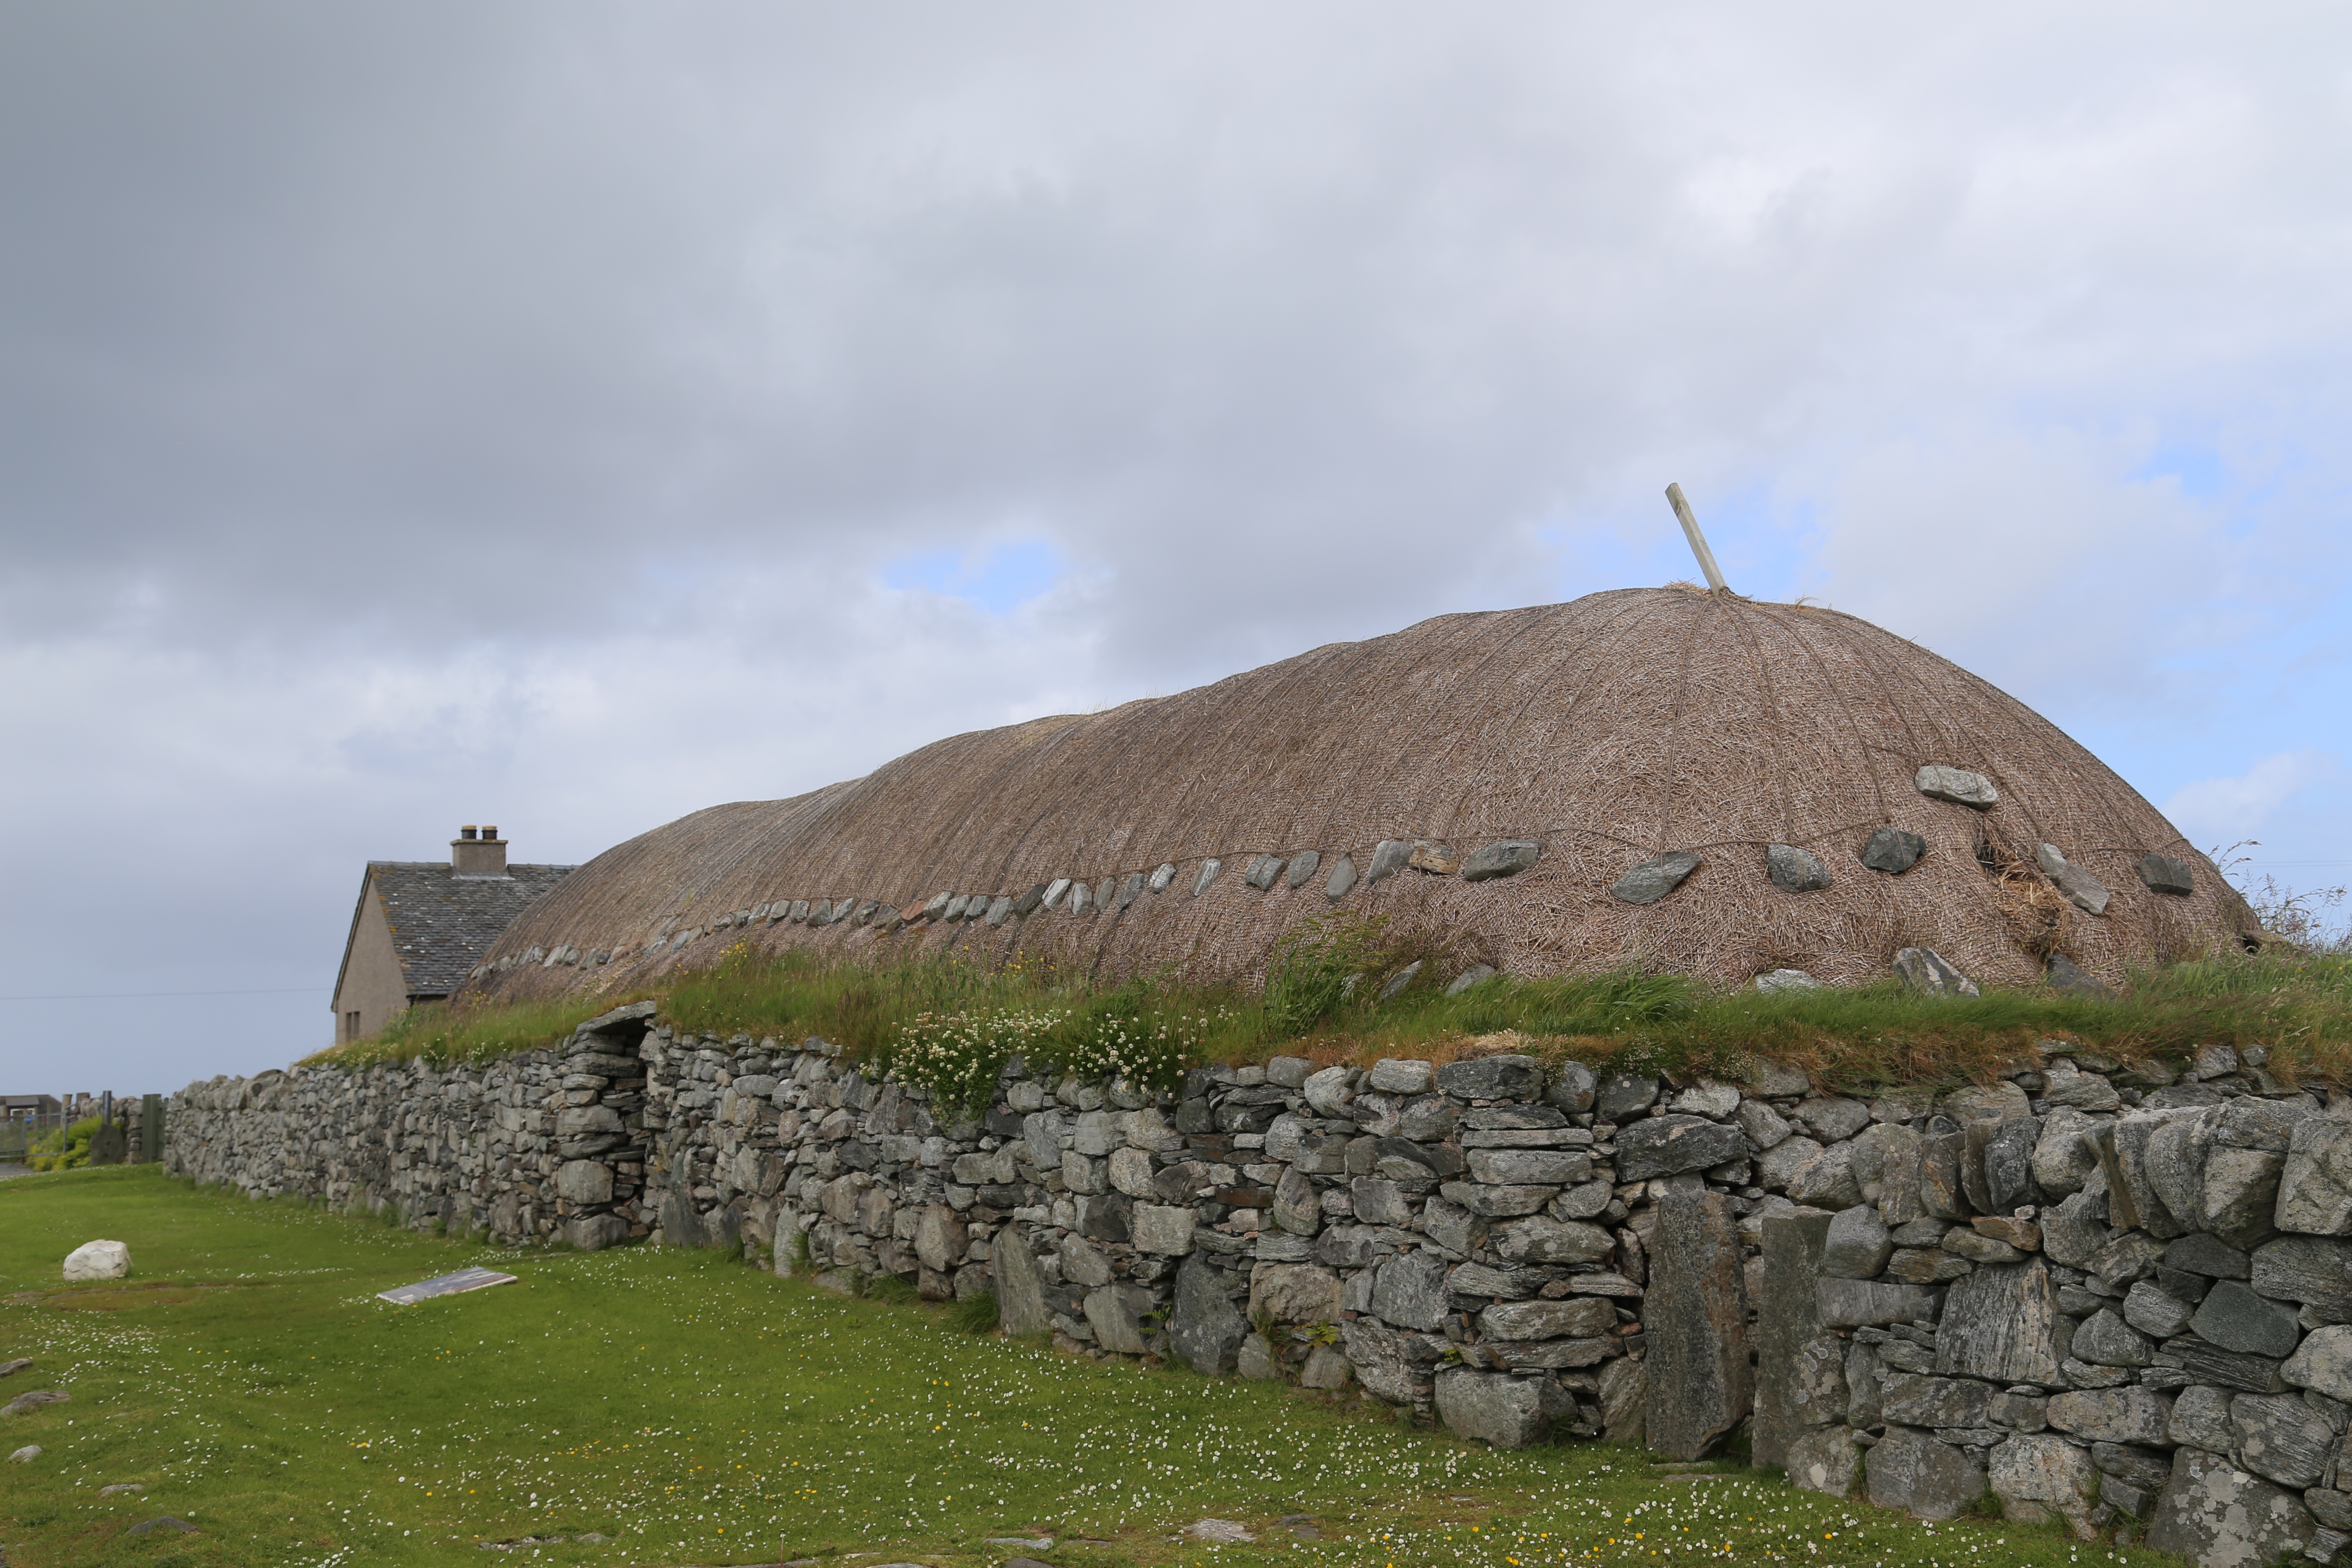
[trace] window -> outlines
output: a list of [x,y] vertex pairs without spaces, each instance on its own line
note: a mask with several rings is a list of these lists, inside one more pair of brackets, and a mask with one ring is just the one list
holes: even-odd
[[358,1040],[361,1037],[361,1014],[357,1011],[350,1011],[343,1014],[343,1026],[342,1037],[346,1042]]

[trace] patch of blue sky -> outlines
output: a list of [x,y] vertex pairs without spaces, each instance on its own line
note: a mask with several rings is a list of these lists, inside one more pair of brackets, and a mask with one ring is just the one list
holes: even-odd
[[2182,440],[2159,441],[2145,461],[2126,478],[2134,482],[2147,482],[2167,479],[2174,479],[2184,498],[2200,499],[2221,494],[2231,485],[2234,477],[2219,450],[2210,446]]
[[1005,542],[977,552],[947,549],[914,553],[884,564],[881,574],[885,585],[898,591],[926,591],[966,601],[992,615],[1004,616],[1049,591],[1063,575],[1066,562],[1049,542],[1034,540]]

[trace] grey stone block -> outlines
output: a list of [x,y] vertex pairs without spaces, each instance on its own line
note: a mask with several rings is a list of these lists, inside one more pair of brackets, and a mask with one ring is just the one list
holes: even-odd
[[2053,845],[2045,842],[2038,845],[2036,852],[2037,865],[2063,896],[2078,908],[2094,916],[2103,916],[2111,896],[2107,889],[2084,868],[2072,862]]
[[1823,1211],[1790,1209],[1765,1215],[1761,1226],[1764,1269],[1762,1292],[1756,1302],[1758,1365],[1750,1443],[1755,1462],[1762,1467],[1786,1463],[1794,1476],[1797,1461],[1789,1456],[1804,1423],[1796,1403],[1799,1359],[1821,1333],[1814,1286],[1832,1215]]
[[1937,1340],[1936,1369],[1939,1374],[1981,1378],[1996,1384],[2051,1386],[2062,1383],[2062,1351],[2056,1341],[2058,1319],[2047,1268],[2039,1259],[2013,1266],[1982,1268],[1952,1284],[1944,1300]]
[[2090,1456],[2081,1447],[2056,1436],[2019,1434],[1991,1449],[1987,1483],[2001,1504],[2004,1517],[2015,1522],[2039,1523],[2055,1517],[2063,1519],[2084,1539],[2096,1534],[2092,1514],[2101,1480]]
[[1529,1341],[1605,1335],[1616,1327],[1615,1311],[1608,1299],[1591,1297],[1559,1300],[1526,1300],[1501,1303],[1486,1308],[1479,1315],[1480,1329],[1489,1341]]
[[2352,1325],[2324,1325],[2312,1331],[2279,1368],[2280,1378],[2294,1386],[2307,1388],[2338,1401],[2352,1403]]
[[1603,1079],[1598,1084],[1593,1111],[1598,1121],[1622,1124],[1632,1112],[1646,1109],[1655,1102],[1660,1093],[1659,1079],[1654,1072],[1619,1072]]
[[2231,1401],[2230,1421],[2238,1439],[2233,1454],[2245,1468],[2273,1481],[2298,1490],[2316,1485],[2328,1468],[2338,1431],[2300,1394],[2241,1394]]
[[1924,837],[1903,829],[1882,827],[1873,832],[1859,857],[1866,868],[1898,877],[1910,869],[1926,852],[1927,844]]
[[2073,1337],[2071,1352],[2076,1360],[2096,1366],[2137,1367],[2150,1365],[2154,1352],[2150,1340],[2129,1326],[2114,1310],[2101,1310],[2082,1323]]
[[1497,973],[1492,966],[1481,963],[1472,965],[1458,975],[1446,986],[1444,994],[1449,996],[1459,994],[1492,977]]
[[1748,1156],[1747,1142],[1738,1128],[1693,1116],[1668,1115],[1647,1118],[1621,1129],[1616,1141],[1619,1180],[1629,1182],[1686,1172],[1704,1170]]
[[1290,861],[1286,880],[1287,887],[1294,890],[1302,887],[1311,879],[1320,864],[1320,851],[1307,850],[1294,857]]
[[1816,1310],[1821,1325],[1828,1327],[1882,1326],[1893,1323],[1906,1323],[1934,1316],[1936,1300],[1922,1287],[1882,1281],[1860,1281],[1824,1277],[1816,1282]]
[[2142,882],[2151,890],[2165,895],[2185,897],[2194,893],[2195,884],[2191,868],[2187,861],[2151,852],[2141,858],[2135,867]]
[[1402,1328],[1433,1331],[1442,1328],[1448,1307],[1447,1266],[1443,1258],[1432,1253],[1417,1252],[1393,1258],[1380,1266],[1372,1295],[1372,1313],[1388,1323]]
[[2278,1230],[2332,1237],[2352,1232],[2352,1122],[2315,1118],[2303,1119],[2292,1130],[2286,1159],[2281,1175],[2273,1218]]
[[1542,1068],[1533,1058],[1520,1055],[1497,1055],[1454,1061],[1436,1069],[1434,1079],[1438,1090],[1462,1100],[1532,1100],[1540,1097],[1544,1080]]
[[2282,1359],[2294,1352],[2299,1335],[2295,1314],[2236,1280],[2221,1280],[2212,1287],[2194,1313],[2190,1327],[2200,1337],[2222,1349]]
[[2174,1456],[2172,1475],[2152,1511],[2145,1543],[2152,1551],[2174,1552],[2201,1564],[2262,1564],[2303,1549],[2316,1532],[2317,1525],[2298,1498],[2234,1465],[2223,1456],[2195,1447],[2180,1447]]
[[2252,1289],[2262,1296],[2307,1304],[2340,1317],[2352,1317],[2352,1241],[2313,1236],[2285,1236],[2253,1248],[2249,1258]]
[[1781,844],[1768,846],[1766,859],[1767,875],[1773,885],[1789,893],[1802,893],[1826,889],[1832,885],[1829,870],[1814,854],[1801,847]]
[[1539,851],[1536,842],[1524,840],[1505,840],[1486,846],[1472,853],[1463,862],[1460,874],[1465,881],[1474,882],[1512,876],[1534,866],[1538,861]]
[[2000,802],[1999,792],[1992,783],[1981,773],[1949,765],[1931,764],[1918,769],[1915,776],[1915,786],[1922,795],[1982,810],[1989,809]]
[[1244,875],[1245,885],[1260,890],[1269,889],[1278,877],[1285,863],[1282,858],[1268,854],[1261,854],[1253,858]]
[[2160,1445],[2168,1442],[2171,1401],[2150,1390],[2132,1385],[2092,1390],[2074,1390],[2053,1396],[2045,1414],[2052,1428],[2094,1441]]
[[1841,1499],[1852,1498],[1861,1475],[1864,1451],[1851,1428],[1843,1426],[1825,1426],[1803,1432],[1794,1438],[1785,1451],[1785,1465],[1789,1482],[1795,1487]]
[[1611,886],[1612,896],[1627,904],[1644,905],[1658,901],[1676,889],[1705,863],[1703,858],[1695,854],[1677,852],[1653,857],[1625,872]]
[[1867,1205],[1857,1205],[1837,1214],[1828,1229],[1819,1268],[1823,1274],[1852,1279],[1871,1279],[1880,1275],[1895,1247],[1878,1211]]
[[1549,1425],[1538,1380],[1463,1370],[1445,1370],[1435,1375],[1435,1403],[1441,1420],[1457,1436],[1483,1440],[1498,1448],[1528,1447],[1542,1437]]
[[1881,1413],[1885,1421],[1907,1426],[1927,1427],[1981,1427],[1987,1423],[1990,1402],[1995,1392],[1991,1385],[1971,1379],[1904,1374],[1887,1378],[1881,1392]]
[[999,1302],[1000,1328],[1008,1336],[1044,1331],[1051,1326],[1051,1313],[1045,1300],[1045,1284],[1024,1233],[1018,1225],[1007,1225],[998,1231],[992,1242],[990,1262]]
[[1986,1474],[1964,1450],[1943,1443],[1926,1433],[1905,1427],[1891,1427],[1885,1438],[1869,1449],[1864,1461],[1868,1499],[1875,1506],[1904,1510],[1927,1521],[1956,1519],[1986,1492]]
[[1199,898],[1214,880],[1222,868],[1222,860],[1209,858],[1202,862],[1197,872],[1191,889],[1192,896]]

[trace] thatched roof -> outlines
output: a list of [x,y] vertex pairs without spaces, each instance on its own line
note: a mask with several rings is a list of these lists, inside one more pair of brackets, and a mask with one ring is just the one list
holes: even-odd
[[[951,944],[989,954],[1043,949],[1114,973],[1174,963],[1201,973],[1252,976],[1295,921],[1334,908],[1441,921],[1511,973],[1536,975],[1638,963],[1733,984],[1786,966],[1836,983],[1885,975],[1898,949],[1929,946],[1980,981],[2030,983],[2052,950],[2113,982],[2132,963],[2202,952],[2252,926],[2244,904],[2152,806],[2088,752],[2015,700],[1940,658],[1852,616],[1675,587],[1601,593],[1565,605],[1436,617],[1385,637],[1329,646],[1185,693],[941,740],[857,779],[787,800],[713,806],[617,846],[524,910],[492,952],[509,963],[479,981],[502,992],[634,984],[736,942],[882,953]],[[1109,911],[1042,908],[995,924],[862,918],[946,892],[1015,897],[1059,878],[1121,889],[1169,864],[1171,883]],[[1531,841],[1538,858],[1517,874],[1479,880],[1409,869],[1369,882],[1378,845],[1425,840],[1465,856],[1499,840]],[[1657,902],[1632,905],[1611,891],[1629,868],[1675,850],[1702,857],[1700,868]],[[1928,765],[1965,769],[1991,782],[2000,799],[1986,810],[1923,795],[1916,775]],[[2112,895],[2098,917],[2066,902],[2035,861],[2046,843]],[[1927,852],[1900,876],[1865,867],[1858,857],[1882,826],[1919,834]],[[1767,875],[1769,846],[1809,850],[1830,877],[1826,889],[1787,892]],[[856,900],[858,917],[826,925],[738,916],[768,905]],[[1244,879],[1257,858],[1315,852],[1316,872],[1259,889]],[[2189,863],[2192,892],[2156,892],[2135,868],[2151,852]],[[1358,879],[1336,900],[1326,890],[1343,857]],[[1192,890],[1207,858],[1223,867],[1203,891]]]

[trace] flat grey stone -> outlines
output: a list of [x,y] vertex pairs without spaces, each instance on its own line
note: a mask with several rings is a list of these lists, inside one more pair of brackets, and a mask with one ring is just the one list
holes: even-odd
[[1435,1380],[1435,1402],[1440,1419],[1458,1437],[1481,1439],[1498,1448],[1524,1448],[1540,1440],[1549,1426],[1538,1384],[1534,1379],[1462,1370],[1438,1372]]
[[2252,1270],[2249,1254],[2207,1235],[2193,1233],[2171,1242],[2162,1253],[2162,1267],[2212,1279],[2249,1279]]
[[2234,1454],[2244,1468],[2297,1491],[2317,1484],[2327,1468],[2338,1431],[2300,1394],[2239,1394],[2231,1401],[2230,1419],[2238,1439]]
[[1499,1303],[1486,1309],[1478,1315],[1481,1331],[1488,1341],[1530,1341],[1597,1336],[1611,1332],[1616,1326],[1615,1310],[1607,1298],[1587,1297],[1555,1300],[1525,1300]]
[[1807,971],[1791,968],[1781,968],[1758,974],[1753,982],[1758,992],[1768,994],[1821,989],[1821,982]]
[[2192,1305],[2174,1298],[2149,1280],[2134,1283],[2126,1296],[2121,1311],[2126,1324],[2158,1340],[2170,1339],[2187,1331],[2195,1310]]
[[1975,997],[1981,994],[1977,984],[1961,973],[1930,948],[1908,947],[1899,950],[1893,963],[1894,972],[1912,989],[1923,994]]
[[1826,1276],[1816,1282],[1816,1312],[1822,1327],[1882,1326],[1894,1323],[1906,1323],[1932,1316],[1936,1300],[1924,1288],[1897,1282],[1848,1280]]
[[[1501,1258],[1513,1262],[1538,1263],[1594,1263],[1607,1258],[1617,1249],[1614,1237],[1602,1226],[1586,1222],[1553,1219],[1538,1215],[1498,1225],[1493,1231],[1495,1250]],[[1423,1213],[1423,1226],[1432,1226],[1427,1207]],[[1432,1239],[1445,1240],[1432,1227]]]
[[2352,1317],[2352,1241],[2313,1236],[2286,1236],[2266,1242],[2251,1252],[2249,1274],[2252,1289],[2262,1296],[2316,1307],[2340,1317]]
[[1651,858],[1623,873],[1611,887],[1611,895],[1625,904],[1643,905],[1656,902],[1674,891],[1705,863],[1702,856],[1676,851]]
[[2141,880],[2150,890],[2166,895],[2185,897],[2195,893],[2195,884],[2190,866],[2186,861],[2150,852],[2137,863],[2136,869]]
[[1736,1125],[1721,1124],[1700,1117],[1670,1114],[1649,1117],[1620,1129],[1616,1141],[1619,1181],[1628,1183],[1679,1173],[1704,1170],[1748,1156],[1747,1142]]
[[1117,897],[1117,910],[1123,910],[1131,906],[1143,892],[1146,883],[1145,874],[1141,872],[1131,872],[1120,884]]
[[2095,1441],[2159,1445],[2169,1441],[2168,1434],[2171,1402],[2149,1389],[2127,1385],[2096,1390],[2074,1390],[2053,1396],[2045,1413],[2052,1428]]
[[2203,1447],[2214,1452],[2226,1453],[2234,1446],[2234,1433],[2228,1421],[2232,1394],[2222,1388],[2194,1384],[2179,1391],[2168,1422],[2168,1438],[2172,1444]]
[[1222,860],[1210,858],[1203,861],[1197,872],[1191,889],[1192,896],[1198,897],[1214,881],[1222,868]]
[[1594,1070],[1580,1062],[1570,1061],[1561,1064],[1553,1073],[1545,1093],[1547,1102],[1563,1111],[1573,1114],[1592,1110],[1597,1096],[1599,1081]]
[[[1862,1201],[1859,1187],[1852,1173],[1853,1144],[1844,1142],[1818,1150],[1787,1182],[1786,1194],[1793,1202],[1811,1206],[1842,1210]],[[1767,1160],[1804,1144],[1811,1141],[1792,1138],[1767,1156]]]
[[1999,803],[1999,792],[1992,783],[1981,773],[1948,765],[1931,764],[1919,768],[1915,775],[1915,786],[1921,795],[1981,810],[1988,809]]
[[1938,1521],[1957,1518],[1986,1492],[1986,1473],[1963,1451],[1911,1428],[1891,1426],[1885,1437],[1869,1449],[1864,1460],[1868,1500],[1876,1506],[1904,1510],[1920,1518]]
[[1829,870],[1814,854],[1801,847],[1773,843],[1767,848],[1766,864],[1768,877],[1773,885],[1789,893],[1802,893],[1826,889],[1832,885]]
[[1658,1206],[1648,1286],[1642,1310],[1649,1369],[1645,1425],[1652,1447],[1675,1459],[1695,1460],[1710,1451],[1750,1412],[1752,1393],[1746,1338],[1742,1249],[1728,1203],[1693,1177],[1672,1182]]
[[1245,885],[1262,890],[1270,889],[1285,865],[1283,858],[1268,854],[1260,854],[1253,859],[1244,875]]
[[1465,881],[1474,882],[1512,876],[1535,866],[1540,853],[1535,841],[1506,840],[1488,845],[1470,854],[1463,862],[1460,874]]
[[1447,1266],[1443,1258],[1432,1253],[1418,1252],[1392,1258],[1380,1267],[1373,1289],[1371,1309],[1375,1316],[1396,1327],[1434,1331],[1442,1327],[1448,1309]]
[[2089,1112],[2114,1112],[2119,1108],[2119,1095],[2109,1079],[2102,1075],[2084,1071],[2073,1063],[2058,1058],[2044,1068],[2045,1086],[2042,1099],[2052,1108],[2064,1107]]
[[1809,1099],[1800,1103],[1791,1113],[1791,1119],[1825,1145],[1851,1139],[1872,1124],[1869,1109],[1862,1100],[1826,1096]]
[[1297,855],[1290,862],[1286,884],[1294,890],[1304,886],[1311,878],[1319,866],[1321,858],[1319,851],[1308,850]]
[[1435,1069],[1434,1079],[1438,1090],[1461,1100],[1533,1100],[1540,1097],[1544,1081],[1542,1068],[1531,1056],[1507,1054],[1456,1060]]
[[2164,1366],[2186,1374],[2189,1381],[2251,1393],[2276,1393],[2286,1387],[2279,1359],[2223,1350],[2192,1336],[2166,1342],[2161,1349]]
[[1164,892],[1172,883],[1178,870],[1173,863],[1163,863],[1153,870],[1149,880],[1149,889],[1155,895]]
[[1310,1237],[1321,1228],[1322,1215],[1319,1194],[1309,1176],[1302,1173],[1293,1164],[1286,1168],[1276,1185],[1272,1211],[1273,1222],[1286,1233]]
[[2172,1476],[2158,1499],[2144,1542],[2150,1551],[2173,1552],[2203,1565],[2266,1565],[2291,1552],[2298,1552],[2311,1541],[2318,1527],[2298,1498],[2237,1467],[2221,1455],[2185,1447],[2175,1451]]
[[2091,1137],[2101,1124],[2073,1106],[2061,1106],[2041,1120],[2039,1134],[2028,1164],[2032,1179],[2051,1204],[2081,1191],[2099,1163],[2096,1147]]
[[2253,1292],[2247,1285],[2232,1280],[2216,1282],[2198,1308],[2189,1325],[2198,1335],[2222,1349],[2281,1359],[2294,1352],[2299,1334],[2294,1312]]
[[1345,897],[1356,884],[1359,877],[1352,858],[1342,855],[1336,861],[1325,884],[1324,892],[1327,898],[1335,901]]
[[1902,829],[1883,826],[1872,834],[1859,858],[1866,868],[1898,877],[1910,869],[1926,852],[1927,843],[1922,836]]
[[1169,1330],[1172,1349],[1198,1372],[1213,1377],[1234,1372],[1242,1342],[1250,1333],[1248,1322],[1226,1293],[1224,1273],[1207,1263],[1198,1252],[1187,1259],[1178,1272]]
[[1376,884],[1407,868],[1412,850],[1412,842],[1406,840],[1390,839],[1381,841],[1376,847],[1365,879],[1368,884]]

